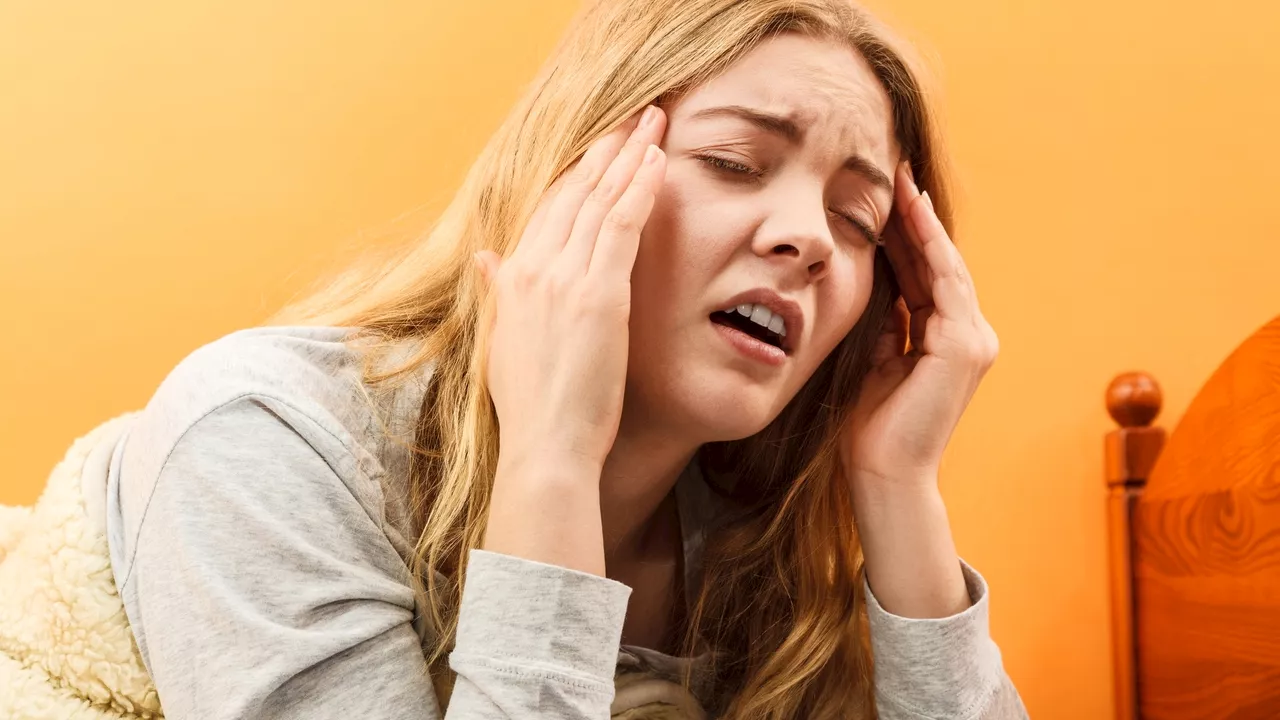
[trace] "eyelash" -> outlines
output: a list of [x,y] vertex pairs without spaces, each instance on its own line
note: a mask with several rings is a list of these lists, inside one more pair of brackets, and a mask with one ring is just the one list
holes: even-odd
[[[758,180],[764,173],[746,165],[714,155],[697,155],[696,157],[714,168],[735,174],[744,175],[753,181]],[[880,246],[884,244],[883,239],[872,228],[855,217],[835,211],[830,212],[855,227],[873,245]]]
[[713,155],[698,155],[697,157],[715,168],[735,173],[749,176],[754,179],[758,179],[763,173],[760,171],[740,163],[721,157]]
[[885,245],[883,239],[873,228],[852,216],[833,211],[837,216],[853,225],[872,245],[881,246]]

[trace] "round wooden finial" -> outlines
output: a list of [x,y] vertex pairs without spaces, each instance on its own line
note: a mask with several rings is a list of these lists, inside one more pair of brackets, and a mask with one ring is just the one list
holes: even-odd
[[1106,403],[1109,414],[1123,428],[1145,427],[1150,425],[1159,414],[1162,404],[1162,392],[1154,377],[1144,372],[1127,372],[1116,376],[1107,388]]

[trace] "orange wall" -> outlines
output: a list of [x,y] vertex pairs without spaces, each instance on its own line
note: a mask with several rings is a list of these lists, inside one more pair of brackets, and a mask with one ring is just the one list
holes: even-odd
[[[0,309],[5,331],[0,361],[0,453],[7,461],[0,502],[31,502],[68,441],[104,418],[142,404],[170,366],[196,346],[263,317],[344,248],[421,226],[445,199],[574,10],[570,0],[344,3],[288,0],[161,3],[4,3],[0,5]],[[1280,310],[1280,137],[1280,53],[1271,42],[1280,6],[1267,2],[1221,4],[1158,1],[874,0],[933,57],[947,91],[947,119],[962,184],[962,242],[991,321],[1001,333],[1003,354],[953,442],[943,479],[960,547],[993,583],[994,634],[1035,718],[1109,718],[1110,700],[1101,465],[1102,389],[1116,371],[1144,367],[1166,386],[1167,418],[1177,417],[1195,389],[1238,341]]]

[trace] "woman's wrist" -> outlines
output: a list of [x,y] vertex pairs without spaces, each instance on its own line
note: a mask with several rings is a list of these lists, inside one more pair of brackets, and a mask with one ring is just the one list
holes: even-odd
[[494,480],[487,527],[482,549],[604,576],[605,572],[599,489],[600,465],[578,455],[543,452],[535,456],[500,458]]
[[855,515],[866,566],[868,583],[881,607],[890,613],[908,618],[936,618],[954,615],[969,607],[970,602],[936,476],[920,475],[900,478],[856,478],[853,485]]
[[886,473],[860,472],[851,479],[851,485],[854,492],[875,500],[895,500],[928,499],[939,493],[938,470],[931,468],[915,468],[890,474]]

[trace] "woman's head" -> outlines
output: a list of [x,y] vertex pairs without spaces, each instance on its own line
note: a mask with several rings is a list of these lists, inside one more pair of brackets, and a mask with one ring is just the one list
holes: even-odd
[[[790,31],[765,38],[715,76],[697,86],[661,99],[668,114],[666,182],[643,233],[634,270],[627,408],[700,443],[741,439],[757,433],[776,417],[865,312],[871,300],[878,244],[888,225],[892,202],[892,179],[901,154],[889,94],[865,58],[845,41]],[[740,335],[730,327],[760,335],[779,348],[760,359],[739,349]]]
[[[726,651],[721,686],[733,695],[729,714],[746,717],[857,717],[869,713],[869,661],[860,627],[860,559],[845,484],[835,479],[837,430],[868,366],[871,342],[898,294],[886,260],[873,239],[891,231],[891,194],[882,185],[905,158],[946,225],[951,212],[934,125],[916,78],[883,29],[848,0],[602,0],[580,15],[515,110],[490,141],[447,210],[427,236],[392,260],[354,270],[272,320],[362,327],[361,345],[370,351],[370,381],[391,380],[430,362],[434,375],[421,415],[411,484],[421,530],[415,570],[425,583],[425,601],[441,634],[439,661],[451,640],[467,551],[482,541],[498,447],[497,423],[481,377],[486,347],[478,328],[485,295],[471,256],[483,248],[508,256],[546,188],[596,139],[652,101],[668,110],[666,181],[642,238],[633,276],[632,343],[625,410],[697,435],[708,467],[728,475],[745,512],[707,541],[704,584],[688,629],[689,649],[701,641]],[[748,359],[725,340],[713,315],[753,288],[771,290],[800,309],[786,329],[787,357],[778,366]],[[394,372],[375,370],[379,347],[399,347],[412,340],[419,350]]]

